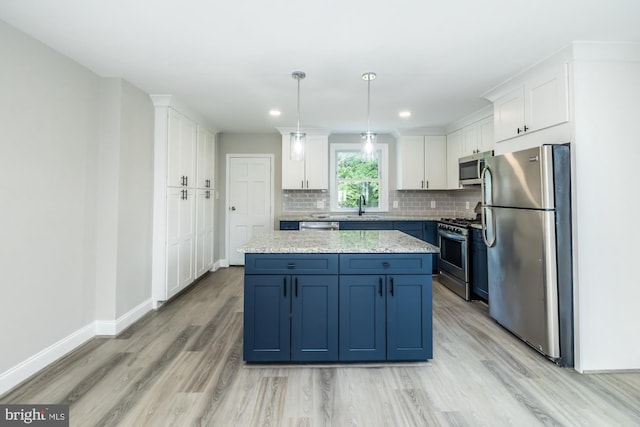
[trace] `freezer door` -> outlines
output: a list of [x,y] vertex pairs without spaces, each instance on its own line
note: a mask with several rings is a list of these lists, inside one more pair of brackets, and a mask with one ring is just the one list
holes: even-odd
[[489,308],[491,317],[542,353],[554,358],[560,357],[559,339],[557,277],[554,215],[553,211],[530,210],[488,207],[491,218],[487,225],[489,234],[495,236],[495,245],[488,248]]
[[487,182],[484,202],[489,205],[498,206],[518,207],[534,209],[554,209],[553,156],[553,146],[549,145],[542,146],[497,156],[487,159],[487,167],[491,177],[491,182]]

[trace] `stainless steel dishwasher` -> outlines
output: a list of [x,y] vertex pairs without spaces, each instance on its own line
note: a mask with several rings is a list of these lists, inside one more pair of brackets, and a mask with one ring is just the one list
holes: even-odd
[[328,221],[303,221],[299,223],[299,231],[332,231],[339,230],[339,222],[335,221],[332,222]]

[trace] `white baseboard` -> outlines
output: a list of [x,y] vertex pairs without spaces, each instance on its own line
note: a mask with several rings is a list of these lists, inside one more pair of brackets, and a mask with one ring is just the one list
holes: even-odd
[[99,320],[95,321],[95,334],[99,336],[114,336],[119,334],[138,320],[150,311],[152,310],[152,300],[150,299],[141,303],[114,321],[109,321]]
[[226,268],[230,266],[229,261],[226,259],[221,259],[217,264],[222,268]]
[[95,322],[93,322],[76,331],[32,356],[10,369],[0,374],[0,395],[8,391],[41,370],[94,337],[96,328]]
[[115,336],[133,324],[152,309],[152,300],[150,299],[140,304],[114,321],[105,321],[97,320],[76,331],[32,356],[10,369],[0,374],[0,395],[10,390],[39,371],[91,339],[98,335]]

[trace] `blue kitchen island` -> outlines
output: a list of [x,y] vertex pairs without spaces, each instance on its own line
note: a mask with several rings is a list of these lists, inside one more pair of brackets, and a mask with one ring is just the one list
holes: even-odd
[[432,258],[438,251],[438,247],[399,231],[386,230],[382,231],[271,231],[258,236],[240,248],[245,254],[244,303],[244,360],[251,363],[288,362],[360,362],[423,361],[432,358]]

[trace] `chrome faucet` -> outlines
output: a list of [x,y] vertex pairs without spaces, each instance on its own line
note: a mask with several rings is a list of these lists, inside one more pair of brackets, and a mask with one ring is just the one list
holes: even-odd
[[365,212],[363,208],[366,204],[366,200],[364,195],[361,195],[359,199],[358,206],[358,215],[361,216],[365,213]]

